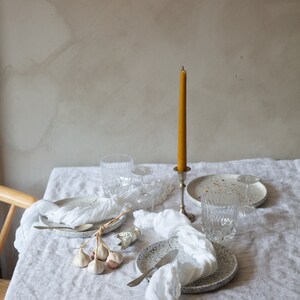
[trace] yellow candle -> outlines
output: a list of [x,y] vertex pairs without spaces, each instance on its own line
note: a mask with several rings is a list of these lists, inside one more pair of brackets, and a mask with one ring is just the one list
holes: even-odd
[[182,66],[182,69],[180,73],[180,86],[179,107],[179,113],[178,134],[178,167],[177,165],[178,171],[186,171],[187,165],[186,143],[186,72]]

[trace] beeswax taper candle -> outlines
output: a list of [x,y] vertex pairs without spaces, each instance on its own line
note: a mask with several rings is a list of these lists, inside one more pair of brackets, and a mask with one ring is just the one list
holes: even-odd
[[183,66],[180,73],[180,86],[179,107],[179,111],[178,132],[178,164],[177,168],[179,172],[183,172],[186,171],[187,165],[186,143],[186,81],[187,75],[185,70]]

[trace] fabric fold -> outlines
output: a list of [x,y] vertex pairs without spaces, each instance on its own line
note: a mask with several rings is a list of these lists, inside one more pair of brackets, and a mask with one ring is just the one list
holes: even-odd
[[[172,209],[167,209],[159,213],[149,213],[140,210],[133,213],[135,218],[134,224],[142,229],[145,228],[152,228],[161,236],[166,239],[176,236],[185,253],[191,257],[191,262],[181,262],[177,260],[171,266],[167,265],[162,267],[156,271],[150,280],[146,293],[146,299],[177,299],[179,298],[180,294],[171,292],[181,287],[188,284],[198,279],[211,275],[217,270],[218,266],[216,254],[212,243],[200,232],[194,228],[188,218],[182,214]],[[166,275],[167,270],[172,270],[172,278]],[[157,295],[162,295],[160,298]]]
[[97,223],[115,217],[123,211],[129,208],[134,210],[143,208],[146,209],[152,206],[152,203],[158,205],[164,202],[175,187],[172,181],[167,178],[165,179],[159,179],[149,195],[148,201],[139,201],[142,196],[139,188],[129,190],[127,194],[119,198],[106,198],[102,196],[95,196],[95,200],[100,200],[95,204],[88,206],[79,207],[65,206],[60,207],[54,202],[48,201],[43,199],[36,202],[24,212],[20,226],[16,231],[15,248],[21,253],[33,224],[39,222],[39,216],[46,216],[49,222],[60,223],[72,226],[88,223]]
[[84,207],[60,207],[53,202],[51,207],[48,203],[47,210],[40,211],[41,215],[47,217],[50,222],[61,223],[66,224],[72,226],[77,226],[81,224],[88,223],[97,223],[103,220],[107,219],[112,218],[119,214],[124,207],[124,203],[119,199],[111,199],[100,197],[94,199],[97,200],[96,204]]
[[[181,294],[181,285],[177,270],[177,261],[173,264],[168,264],[160,268],[159,271],[160,272],[156,271],[151,278],[151,283],[146,290],[145,297],[146,299],[157,300],[171,300],[178,299]],[[164,284],[162,285],[162,281]]]

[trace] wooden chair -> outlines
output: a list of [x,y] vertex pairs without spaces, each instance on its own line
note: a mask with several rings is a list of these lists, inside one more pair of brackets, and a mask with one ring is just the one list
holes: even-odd
[[[9,232],[17,206],[18,207],[26,209],[37,200],[37,199],[32,196],[16,190],[6,187],[0,185],[0,201],[10,204],[10,207],[3,225],[0,235],[0,255],[4,248],[6,240],[8,236]],[[0,279],[0,299],[4,299],[10,280]]]

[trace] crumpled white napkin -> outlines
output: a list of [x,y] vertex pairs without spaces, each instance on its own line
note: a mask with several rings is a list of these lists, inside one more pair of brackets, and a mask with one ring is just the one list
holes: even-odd
[[81,224],[101,222],[103,220],[115,217],[129,205],[125,205],[120,199],[102,199],[99,204],[86,207],[60,207],[54,203],[43,199],[36,202],[27,209],[25,211],[21,219],[20,226],[16,232],[16,238],[14,244],[15,248],[21,253],[29,234],[33,224],[39,222],[39,216],[46,216],[50,222],[61,223],[71,226],[76,226]]
[[63,223],[71,226],[75,226],[86,223],[96,223],[106,219],[113,218],[126,209],[131,208],[134,210],[142,208],[146,209],[152,206],[152,200],[155,206],[165,201],[168,195],[173,189],[173,185],[160,180],[152,188],[151,192],[147,197],[147,201],[143,201],[144,194],[142,195],[139,188],[132,189],[127,194],[117,198],[109,198],[99,197],[101,201],[94,205],[86,207],[78,207],[74,208],[66,207],[58,207],[55,203],[49,204],[48,202],[46,209],[40,210],[41,215],[43,215],[47,217],[49,221],[57,223]]
[[24,247],[28,234],[30,231],[33,224],[39,221],[39,216],[46,216],[50,222],[61,223],[72,226],[88,223],[97,223],[107,219],[115,217],[123,211],[129,208],[136,209],[144,208],[145,209],[152,206],[152,201],[148,200],[152,199],[155,206],[164,202],[169,194],[175,187],[174,183],[167,178],[159,180],[152,190],[147,201],[139,201],[143,196],[141,194],[139,189],[133,189],[121,198],[106,198],[99,196],[102,201],[97,202],[100,204],[84,207],[60,207],[53,202],[45,200],[40,200],[35,203],[24,212],[20,225],[16,232],[15,247],[20,253]]
[[100,197],[100,201],[95,204],[89,206],[83,207],[60,207],[54,203],[48,203],[46,209],[43,206],[43,209],[40,208],[40,214],[47,217],[49,221],[57,223],[61,223],[66,224],[72,226],[77,226],[81,224],[90,223],[96,223],[106,219],[112,218],[118,215],[125,206],[121,199],[107,199]]
[[[146,291],[146,299],[157,300],[171,300],[178,299],[180,295],[177,291],[179,287],[189,284],[197,279],[211,275],[217,270],[218,266],[216,255],[214,248],[210,241],[200,232],[191,226],[191,223],[186,216],[172,209],[167,209],[159,213],[151,213],[141,210],[134,212],[135,219],[134,224],[140,228],[153,228],[158,234],[167,239],[177,235],[178,241],[181,245],[186,253],[192,257],[194,261],[193,263],[187,262],[182,263],[176,260],[173,264],[164,266],[157,270],[152,277]],[[172,276],[166,276],[167,271],[172,271]]]
[[[177,270],[177,263],[173,264],[168,264],[161,268],[153,274],[150,281],[149,286],[146,290],[145,297],[147,299],[155,300],[158,299],[178,299],[181,294],[181,285],[174,283],[180,282],[179,277]],[[160,288],[156,288],[157,285]],[[163,282],[165,284],[160,284]],[[154,287],[155,288],[151,288],[151,286]]]

